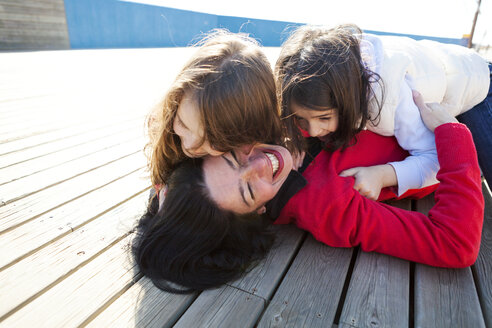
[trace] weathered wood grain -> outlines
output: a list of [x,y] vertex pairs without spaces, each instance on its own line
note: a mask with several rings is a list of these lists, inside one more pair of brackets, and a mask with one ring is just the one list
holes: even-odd
[[162,328],[171,327],[180,317],[197,296],[194,294],[188,295],[170,294],[156,288],[148,278],[143,277],[106,309],[91,321],[88,323],[87,328],[126,328],[142,327],[151,328]]
[[117,160],[124,157],[138,152],[143,149],[144,141],[142,137],[129,142],[123,143],[107,149],[89,155],[72,162],[65,163],[56,167],[51,168],[14,181],[3,185],[0,191],[0,202],[7,204],[14,201],[66,180]]
[[[20,151],[29,150],[44,145],[66,139],[75,138],[106,128],[110,129],[121,124],[124,124],[134,120],[125,117],[125,121],[121,122],[119,120],[100,120],[95,122],[90,120],[84,123],[62,128],[58,130],[33,135],[31,132],[27,132],[18,138],[4,143],[0,143],[0,155],[4,155],[0,157],[0,158],[8,154]],[[141,116],[136,119],[144,121]]]
[[492,327],[492,196],[490,191],[484,182],[482,186],[485,202],[485,210],[483,231],[479,255],[473,269],[475,276],[476,285],[485,321],[487,327]]
[[99,138],[97,140],[72,147],[26,161],[22,163],[18,163],[5,168],[0,169],[0,186],[16,180],[21,179],[48,169],[54,168],[65,163],[72,162],[100,151],[104,151],[120,144],[134,140],[142,137],[141,131],[133,129],[117,134]]
[[14,261],[62,236],[68,234],[72,231],[97,218],[101,215],[110,210],[116,205],[124,202],[137,193],[140,193],[151,188],[148,180],[142,178],[141,172],[136,172],[115,182],[101,188],[52,211],[50,211],[23,225],[3,234],[0,240],[0,249],[10,249],[10,251],[0,253],[0,268]]
[[[82,227],[32,254],[12,266],[0,271],[0,278],[2,282],[0,286],[0,295],[9,295],[9,297],[0,297],[0,318],[5,317],[8,313],[21,307],[26,303],[35,299],[43,292],[56,285],[68,276],[91,260],[100,253],[129,234],[135,223],[144,211],[146,206],[148,193],[144,192]],[[93,285],[94,291],[104,286]],[[108,285],[115,282],[112,280],[107,280]],[[48,312],[50,308],[41,306]],[[126,252],[127,257],[131,256]],[[2,250],[7,249],[2,246]],[[103,253],[103,257],[108,256]]]
[[237,281],[230,283],[231,286],[241,289],[269,300],[274,290],[285,273],[303,238],[304,232],[292,225],[283,225],[281,226],[275,226],[273,230],[276,236],[275,244],[265,259],[259,263],[249,272],[243,277]]
[[329,327],[333,324],[340,297],[351,259],[353,250],[346,248],[333,248],[316,241],[312,237],[308,236],[262,317],[257,327]]
[[415,327],[485,327],[485,324],[470,268],[458,269],[443,269],[417,264],[415,272]]
[[264,306],[265,300],[259,297],[235,288],[229,286],[225,286],[218,289],[202,292],[189,308],[178,321],[174,327],[178,328],[199,327],[234,327],[239,326],[243,328],[253,327]]
[[[0,21],[2,21],[0,35],[0,49],[35,49],[46,48],[57,49],[61,48],[66,49],[70,47],[64,4],[63,0],[37,1],[30,1],[32,0],[14,2],[6,0],[0,1]],[[38,29],[25,26],[25,23],[35,23],[37,22],[43,22],[56,24],[49,29]],[[3,21],[9,21],[9,24],[3,24]]]
[[382,254],[372,253],[367,253],[360,251],[358,255],[343,308],[338,326],[346,328],[353,327],[407,327],[409,322],[409,281],[410,267],[409,262]]
[[[370,253],[359,251],[348,289],[338,327],[406,327],[409,322],[409,294],[410,266],[409,262],[382,254]],[[390,205],[409,210],[411,209],[411,203],[409,199],[396,202],[389,202]]]
[[126,122],[120,125],[112,126],[108,126],[78,135],[63,138],[26,149],[16,151],[0,156],[0,169],[3,168],[24,163],[30,160],[58,153],[67,149],[88,144],[92,145],[99,140],[105,138],[119,136],[120,140],[124,140],[120,133],[137,130],[141,133],[141,120]]
[[88,321],[109,303],[111,303],[124,292],[133,285],[136,272],[134,267],[128,256],[127,249],[129,238],[125,238],[110,248],[96,258],[61,281],[34,300],[1,322],[3,327],[74,327],[79,326]]
[[142,153],[137,153],[100,167],[57,185],[16,201],[0,207],[0,234],[25,223],[67,203],[81,197],[114,181],[145,167],[145,159]]
[[[458,269],[449,269],[432,267],[420,264],[416,264],[415,273],[415,327],[485,327],[484,319],[481,311],[480,304],[470,268]],[[416,210],[426,215],[434,203],[433,194],[427,197],[418,201]]]

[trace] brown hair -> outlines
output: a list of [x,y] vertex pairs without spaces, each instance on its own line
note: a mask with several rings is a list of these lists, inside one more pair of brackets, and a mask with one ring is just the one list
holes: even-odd
[[[368,120],[373,122],[379,118],[379,114],[375,117],[370,117],[368,109],[370,98],[373,94],[371,83],[382,83],[380,76],[364,67],[361,57],[359,38],[363,32],[355,25],[344,25],[331,29],[307,25],[298,28],[282,45],[281,53],[277,61],[275,70],[278,96],[282,112],[282,117],[295,143],[300,144],[301,136],[291,109],[293,103],[315,110],[324,110],[336,108],[339,118],[338,129],[330,135],[330,140],[327,145],[330,150],[347,147],[357,134],[365,127]],[[382,99],[374,99],[379,113],[381,109]]]
[[177,110],[185,92],[190,92],[197,103],[204,128],[204,139],[216,150],[226,152],[243,145],[259,142],[281,144],[284,138],[280,118],[280,111],[276,97],[275,82],[271,65],[256,41],[242,34],[235,34],[222,30],[216,30],[198,42],[198,49],[177,76],[161,103],[149,117],[148,124],[150,140],[147,146],[152,182],[155,185],[165,183],[173,169],[186,157],[182,150],[180,138],[173,132],[173,124]]

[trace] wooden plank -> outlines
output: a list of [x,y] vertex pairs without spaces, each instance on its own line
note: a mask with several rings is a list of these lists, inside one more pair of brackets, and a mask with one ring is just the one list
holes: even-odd
[[100,216],[122,202],[136,194],[144,191],[150,189],[150,181],[142,178],[142,172],[136,172],[104,187],[94,191],[63,206],[48,212],[27,223],[1,235],[0,242],[0,249],[9,249],[9,252],[0,252],[0,268],[18,260],[33,251],[63,236],[68,234]]
[[[0,132],[0,143],[4,143],[32,136],[48,133],[52,131],[63,131],[83,125],[88,125],[92,128],[90,124],[97,120],[104,120],[111,119],[104,115],[98,115],[95,117],[91,115],[71,115],[68,113],[61,115],[54,115],[54,117],[47,116],[45,120],[40,120],[32,122],[32,125],[26,124],[23,121],[16,124],[12,124],[7,128]],[[143,124],[143,118],[142,120],[142,126]]]
[[[0,271],[0,295],[9,296],[0,298],[0,321],[29,303],[70,275],[77,270],[93,260],[99,254],[128,235],[130,231],[145,209],[149,193],[145,192],[140,194],[88,224],[25,258],[12,266]],[[50,307],[46,305],[37,305],[46,312],[50,312]],[[102,286],[93,285],[94,293]],[[127,245],[130,241],[126,239],[121,245]],[[2,246],[2,253],[10,248]],[[86,306],[85,302],[72,306]],[[112,280],[108,280],[106,284],[116,283]],[[103,257],[108,256],[103,253]],[[130,257],[127,252],[126,256]]]
[[32,194],[46,188],[62,182],[101,166],[105,165],[111,162],[138,152],[142,150],[144,143],[143,137],[130,142],[124,143],[108,149],[84,157],[77,160],[60,165],[12,182],[3,185],[0,191],[0,202],[7,204]]
[[132,286],[135,278],[136,271],[127,253],[127,247],[130,238],[126,238],[110,248],[92,261],[67,277],[13,314],[2,321],[3,327],[37,327],[62,328],[79,326],[90,320],[115,299]]
[[74,178],[24,198],[0,207],[0,233],[3,233],[22,224],[78,198],[82,197],[86,194],[95,190],[101,188],[110,183],[142,168],[145,166],[145,159],[142,152],[132,155],[93,170]]
[[29,14],[41,16],[65,16],[65,12],[64,7],[62,2],[54,3],[46,3],[42,5],[33,6],[20,2],[13,4],[0,3],[0,13]]
[[77,146],[71,147],[29,160],[0,169],[0,186],[8,183],[43,171],[73,161],[75,161],[91,154],[109,149],[126,142],[130,142],[143,136],[142,130],[136,129],[129,129],[126,131],[105,137],[101,137],[96,140],[90,141]]
[[114,127],[126,122],[144,120],[141,116],[134,118],[126,118],[122,121],[118,120],[112,121],[102,121],[94,122],[88,121],[80,125],[69,127],[56,131],[30,136],[25,136],[14,141],[10,141],[6,143],[0,143],[0,155],[4,155],[23,150],[30,149],[41,145],[69,138],[78,137],[87,133],[97,131],[101,129]]
[[333,324],[342,290],[351,259],[353,250],[348,248],[333,248],[316,241],[312,237],[308,236],[262,317],[258,327],[329,327]]
[[[425,265],[416,264],[415,273],[415,327],[485,327],[484,319],[482,313],[477,293],[470,268],[458,269],[450,269],[430,267]],[[417,211],[426,214],[433,205],[434,201],[433,194],[417,202]]]
[[485,182],[482,187],[485,203],[485,210],[484,221],[480,251],[476,262],[472,268],[475,278],[476,285],[484,317],[485,323],[487,327],[492,327],[492,195]]
[[408,327],[409,319],[409,262],[382,254],[359,252],[354,269],[338,326],[347,328],[352,327]]
[[233,327],[238,326],[246,328],[253,327],[265,304],[265,300],[259,297],[235,288],[227,286],[218,289],[202,292],[196,300],[178,321],[174,327],[178,328],[181,327],[185,328],[194,327]]
[[17,14],[19,13],[4,13],[0,12],[0,20],[7,19],[23,21],[44,22],[58,23],[63,24],[67,21],[66,20],[65,16],[54,16],[56,15],[50,16],[40,16],[35,14],[27,13]]
[[286,271],[293,257],[296,253],[301,243],[305,233],[301,230],[292,225],[273,226],[276,238],[275,243],[266,258],[256,265],[253,269],[240,279],[229,284],[229,285],[266,299],[270,299],[273,292]]
[[144,277],[134,285],[106,309],[91,321],[87,324],[86,328],[99,328],[103,327],[128,328],[140,327],[153,328],[161,328],[170,327],[180,318],[183,313],[190,305],[197,296],[194,294],[181,295],[167,293],[156,288],[148,278]]
[[[406,327],[409,322],[409,297],[410,267],[409,262],[382,254],[364,252],[360,251],[357,257],[339,322],[339,327]],[[389,202],[390,205],[409,210],[411,209],[411,202],[409,199],[396,202]]]
[[446,269],[431,267],[423,265],[417,265],[415,273],[415,327],[486,327],[485,324],[470,268],[458,269]]
[[142,133],[141,128],[142,123],[139,119],[138,121],[125,122],[124,124],[105,127],[78,135],[63,138],[26,149],[13,152],[4,155],[0,155],[0,168],[4,168],[18,163],[22,163],[33,159],[42,157],[74,147],[90,143],[92,143],[107,137],[118,135],[127,131],[132,131],[136,129]]

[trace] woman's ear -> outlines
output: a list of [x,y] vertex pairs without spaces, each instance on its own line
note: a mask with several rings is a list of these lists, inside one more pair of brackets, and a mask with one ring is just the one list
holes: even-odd
[[257,210],[257,212],[258,214],[262,214],[266,213],[266,206],[263,206]]

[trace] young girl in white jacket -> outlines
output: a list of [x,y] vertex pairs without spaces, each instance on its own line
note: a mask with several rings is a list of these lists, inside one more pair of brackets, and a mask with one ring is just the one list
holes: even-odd
[[354,168],[340,173],[344,176],[355,176],[355,189],[371,199],[377,199],[382,187],[398,186],[397,193],[402,196],[408,189],[417,189],[437,183],[436,174],[439,168],[433,134],[424,125],[412,97],[412,90],[420,91],[426,103],[439,103],[468,125],[474,137],[483,173],[488,182],[492,184],[492,96],[490,88],[491,66],[474,51],[461,46],[440,43],[426,40],[418,41],[406,37],[378,36],[364,33],[355,25],[344,25],[332,29],[316,26],[304,26],[297,29],[282,46],[281,53],[276,65],[277,88],[281,97],[282,113],[291,132],[300,140],[299,127],[313,137],[317,137],[326,142],[327,148],[334,149],[350,146],[356,134],[365,128],[382,135],[396,137],[400,145],[411,154],[406,160],[367,168]]

